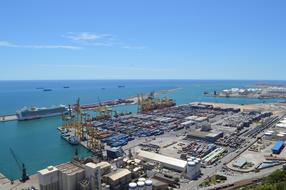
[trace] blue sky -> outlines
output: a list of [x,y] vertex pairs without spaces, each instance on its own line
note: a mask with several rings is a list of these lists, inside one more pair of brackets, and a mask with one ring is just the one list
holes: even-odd
[[0,0],[0,80],[53,79],[266,79],[282,80],[286,79],[286,1],[282,0],[124,0],[106,0],[102,1],[90,0]]

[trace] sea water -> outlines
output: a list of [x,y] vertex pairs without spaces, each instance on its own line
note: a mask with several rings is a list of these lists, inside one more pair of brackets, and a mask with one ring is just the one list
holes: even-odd
[[[77,80],[70,80],[68,81],[0,81],[0,114],[13,114],[19,109],[25,106],[49,107],[53,105],[66,104],[74,104],[77,98],[80,98],[82,104],[95,103],[120,98],[125,98],[143,93],[156,92],[163,90],[178,89],[160,96],[167,96],[176,100],[177,104],[181,104],[193,102],[203,102],[201,101],[244,104],[281,101],[282,100],[269,99],[265,100],[244,98],[228,98],[210,97],[202,95],[205,91],[212,92],[234,87],[238,88],[243,87],[247,87],[259,83],[275,83],[284,84],[284,81],[221,81],[193,80]],[[28,174],[33,174],[42,169],[50,165],[54,165],[69,161],[74,155],[76,147],[78,148],[81,158],[90,155],[88,151],[80,146],[72,146],[60,137],[57,129],[61,124],[61,117],[51,117],[37,120],[25,121],[0,122],[0,172],[11,179],[19,178],[21,173],[16,162],[12,156],[10,148],[14,151],[18,160],[26,164]],[[116,106],[116,110],[123,111],[131,111],[136,112],[138,105],[129,105],[127,106]],[[49,89],[53,91],[43,91],[42,88]],[[119,89],[118,85],[124,85]],[[70,88],[63,88],[67,86]]]

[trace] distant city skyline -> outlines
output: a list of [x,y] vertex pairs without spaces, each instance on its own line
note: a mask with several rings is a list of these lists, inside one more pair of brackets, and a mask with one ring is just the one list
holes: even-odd
[[24,1],[9,0],[0,2],[0,21],[1,25],[0,36],[0,80],[29,80],[104,79],[204,79],[261,80],[286,80],[285,72],[286,68],[286,2],[282,0],[271,1],[267,0],[205,0],[201,1],[189,0],[176,1],[150,0],[141,1],[127,0],[117,1],[113,0],[101,1],[88,0],[84,1],[51,0],[47,1],[28,0]]

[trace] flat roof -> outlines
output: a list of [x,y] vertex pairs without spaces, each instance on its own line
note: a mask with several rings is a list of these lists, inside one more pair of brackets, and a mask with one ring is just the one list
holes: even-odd
[[206,136],[212,132],[201,131],[200,129],[196,130],[192,130],[187,134],[192,136],[195,137],[199,138],[203,138],[208,137]]
[[196,123],[192,120],[188,120],[190,121],[186,121],[182,123],[180,124],[182,125],[187,125]]
[[55,172],[55,171],[59,171],[58,170],[56,167],[52,166],[48,166],[48,167],[37,172],[40,173],[42,175],[44,175]]
[[236,168],[237,167],[242,168],[247,162],[247,160],[243,158],[239,159],[233,164]]
[[212,132],[206,135],[208,137],[215,137],[224,133],[220,131],[221,132]]
[[272,148],[272,150],[277,151],[279,151],[284,145],[284,141],[279,140],[277,141],[276,142]]
[[109,178],[113,181],[115,181],[128,175],[132,173],[127,169],[117,169],[115,172],[111,173],[110,173],[106,175],[105,176]]
[[102,168],[108,167],[112,165],[111,164],[107,162],[100,162],[94,165],[97,167],[98,167],[98,166]]
[[175,169],[183,171],[185,168],[187,164],[187,162],[186,161],[174,158],[151,152],[147,152],[147,151],[140,150],[138,153],[138,156],[144,159],[146,159],[159,162],[169,166]]
[[70,163],[63,163],[65,164],[61,164],[57,166],[56,166],[60,172],[64,173],[68,175],[72,175],[76,173],[78,173],[84,171],[84,169],[75,165],[76,164]]

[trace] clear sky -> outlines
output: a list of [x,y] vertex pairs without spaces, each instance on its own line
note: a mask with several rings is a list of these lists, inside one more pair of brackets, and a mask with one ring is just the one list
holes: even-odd
[[0,80],[43,79],[265,79],[286,80],[286,0],[103,0],[99,1],[95,0],[0,0]]

